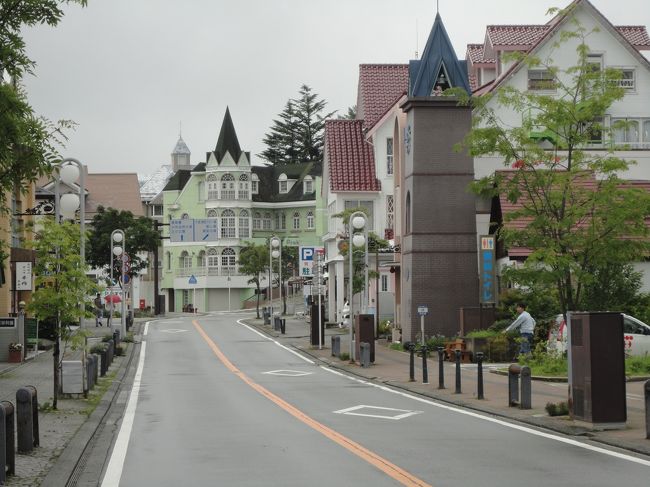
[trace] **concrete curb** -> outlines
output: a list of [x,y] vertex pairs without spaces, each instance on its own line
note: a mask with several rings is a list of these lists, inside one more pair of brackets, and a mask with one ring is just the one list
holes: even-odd
[[[78,472],[78,467],[83,466],[84,455],[99,428],[103,423],[120,391],[121,387],[134,359],[139,354],[140,343],[133,342],[128,356],[123,360],[111,385],[95,409],[75,433],[44,479],[42,485],[50,485],[63,486],[68,485]],[[141,323],[134,322],[134,327],[141,327]]]

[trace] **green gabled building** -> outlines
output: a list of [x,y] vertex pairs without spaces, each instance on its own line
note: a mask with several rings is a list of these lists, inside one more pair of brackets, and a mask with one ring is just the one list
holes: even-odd
[[281,238],[285,246],[320,246],[324,228],[321,194],[322,165],[313,163],[273,166],[252,166],[250,153],[241,150],[229,109],[225,114],[215,149],[206,153],[206,161],[191,167],[188,159],[169,180],[163,191],[163,207],[164,223],[170,224],[163,234],[171,238],[163,240],[161,275],[161,290],[166,299],[166,310],[181,311],[191,306],[203,311],[233,310],[242,308],[254,295],[254,288],[247,281],[253,276],[241,275],[239,271],[239,253],[247,242],[267,245],[269,237],[275,235]]

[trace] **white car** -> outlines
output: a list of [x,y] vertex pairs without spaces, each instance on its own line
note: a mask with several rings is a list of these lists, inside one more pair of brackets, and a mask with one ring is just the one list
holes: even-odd
[[[650,326],[643,322],[629,315],[623,314],[624,330],[623,338],[625,354],[627,356],[641,356],[650,354]],[[549,342],[548,348],[560,352],[566,351],[567,347],[567,330],[563,314],[556,315],[555,325],[549,332],[548,340]]]

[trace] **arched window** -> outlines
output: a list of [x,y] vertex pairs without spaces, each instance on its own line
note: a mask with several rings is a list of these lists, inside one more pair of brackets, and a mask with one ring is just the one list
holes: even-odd
[[220,200],[235,200],[235,179],[232,174],[226,173],[221,178],[221,194]]
[[249,200],[249,179],[247,174],[241,174],[239,178],[238,199],[243,200]]
[[190,218],[188,213],[183,213],[181,217],[181,219],[185,220]]
[[279,192],[280,194],[284,194],[288,192],[288,183],[286,174],[282,173],[279,177],[278,179],[279,187]]
[[303,180],[303,193],[305,194],[309,194],[314,192],[313,183],[313,179],[312,177],[308,175]]
[[294,212],[293,215],[293,229],[296,230],[300,229],[300,213],[298,212]]
[[218,217],[218,213],[217,210],[213,209],[209,209],[211,210],[208,210],[207,215],[208,218],[216,218]]
[[407,192],[406,198],[405,211],[405,234],[407,235],[411,233],[411,201],[410,192]]
[[233,248],[226,248],[222,251],[221,258],[221,264],[222,270],[221,275],[235,275],[236,271],[236,254]]
[[236,238],[235,218],[235,214],[233,210],[227,209],[222,212],[221,217],[221,238]]
[[206,263],[206,254],[204,250],[201,250],[198,255],[196,263],[197,267],[205,267]]
[[309,229],[313,229],[315,228],[314,221],[314,215],[313,211],[308,211],[307,216],[307,228]]
[[239,238],[250,238],[250,213],[246,210],[241,210],[239,214]]
[[208,200],[218,200],[218,177],[212,173],[207,175],[208,196]]
[[188,252],[186,251],[182,251],[179,258],[179,267],[184,269],[191,268],[192,266],[192,260]]
[[218,275],[219,257],[217,249],[213,248],[209,248],[207,252],[208,275]]
[[259,192],[259,178],[257,174],[253,173],[252,176],[251,186],[251,190],[252,194],[258,194]]
[[253,230],[261,230],[262,228],[262,216],[260,212],[255,212],[253,216]]
[[264,213],[263,222],[263,230],[271,230],[272,228],[272,222],[271,213],[267,212],[268,213]]

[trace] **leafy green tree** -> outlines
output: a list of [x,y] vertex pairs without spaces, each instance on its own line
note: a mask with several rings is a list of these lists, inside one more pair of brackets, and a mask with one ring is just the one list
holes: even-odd
[[[111,208],[106,209],[100,205],[92,221],[92,230],[87,241],[86,252],[86,258],[88,263],[95,267],[105,270],[110,274],[111,249],[111,233],[117,229],[125,230],[126,238],[126,251],[130,258],[130,267],[129,277],[135,277],[148,267],[148,260],[140,257],[137,253],[153,251],[160,243],[160,234],[154,230],[153,220],[147,217],[136,217],[129,211],[118,210]],[[121,264],[119,259],[114,258],[114,275],[119,276],[121,272]]]
[[32,295],[32,300],[26,307],[40,321],[54,322],[55,343],[53,356],[54,378],[53,408],[57,408],[57,392],[59,388],[58,372],[63,358],[59,345],[59,338],[66,343],[72,336],[68,325],[77,321],[88,313],[81,306],[96,289],[93,281],[86,276],[87,267],[80,259],[80,236],[79,227],[69,222],[58,224],[53,219],[49,218],[44,221],[43,228],[35,234],[35,239],[30,242],[36,253],[35,277],[35,290]]
[[[354,270],[353,277],[353,295],[363,291],[365,286],[365,246],[362,248],[354,247],[353,252],[353,266]],[[373,232],[368,232],[368,250],[369,254],[387,248],[389,245],[387,240],[381,239],[378,235]],[[367,209],[362,208],[349,208],[337,214],[332,215],[332,218],[341,218],[345,226],[349,226],[349,221],[352,214],[358,211],[364,212],[364,215],[368,213]],[[346,235],[345,242],[339,252],[342,256],[346,257],[346,263],[348,260],[349,240]],[[368,274],[369,280],[373,278],[378,278],[377,273],[369,269]]]
[[[65,130],[75,125],[69,121],[60,121],[55,123],[37,115],[29,103],[25,92],[19,85],[19,80],[26,74],[32,74],[36,63],[28,57],[26,44],[23,38],[24,27],[46,24],[56,26],[63,17],[62,4],[76,3],[85,6],[87,0],[7,0],[0,3],[0,194],[7,194],[14,191],[24,192],[34,180],[51,172],[53,164],[60,159],[59,149],[66,142]],[[8,212],[9,198],[0,198],[0,212]],[[0,248],[0,259],[7,257]]]
[[260,276],[264,275],[268,270],[269,262],[269,256],[268,245],[259,245],[248,243],[240,250],[239,265],[240,272],[251,277],[248,281],[248,284],[255,284],[256,294],[257,298],[256,307],[257,318],[260,318],[259,308],[260,302],[260,297],[262,293],[260,285]]
[[287,290],[288,288],[287,284],[290,278],[293,276],[294,270],[298,268],[298,247],[284,246],[283,245],[281,259],[281,280],[280,285],[283,290],[282,296],[283,306],[282,314],[286,314],[287,294],[288,294]]
[[263,141],[268,148],[258,155],[272,165],[283,164],[295,164],[314,161],[322,161],[324,129],[325,120],[336,112],[322,114],[327,102],[318,98],[317,94],[312,92],[311,88],[306,85],[301,85],[299,97],[288,101],[278,119],[274,120],[269,132],[265,136]]
[[[624,96],[624,90],[617,85],[622,72],[613,69],[599,70],[589,63],[586,40],[590,33],[577,24],[575,32],[562,32],[562,41],[554,49],[562,49],[564,41],[577,40],[576,63],[567,69],[559,69],[552,60],[521,54],[513,56],[527,67],[547,70],[553,78],[548,84],[556,94],[534,90],[522,91],[510,86],[499,89],[493,94],[471,100],[475,108],[474,126],[464,142],[473,156],[500,155],[510,172],[492,174],[472,185],[475,192],[490,199],[504,195],[516,209],[506,215],[496,235],[507,245],[528,248],[532,251],[523,267],[510,270],[509,278],[520,285],[556,290],[562,312],[578,309],[585,287],[595,283],[597,270],[642,259],[649,251],[645,218],[650,212],[650,197],[646,191],[637,189],[619,178],[618,174],[628,169],[630,162],[618,157],[613,147],[606,151],[589,151],[592,142],[603,142],[606,148],[612,131],[620,126],[606,127],[601,123],[609,107]],[[511,112],[523,120],[521,126],[513,127],[502,122],[494,107]],[[525,221],[526,227],[508,225],[512,220]]]

